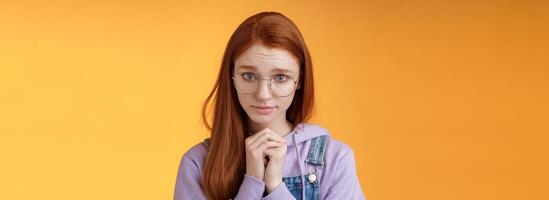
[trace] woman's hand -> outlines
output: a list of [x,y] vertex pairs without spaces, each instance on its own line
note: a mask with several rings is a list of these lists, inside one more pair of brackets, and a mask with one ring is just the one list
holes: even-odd
[[[287,146],[285,142],[284,145],[271,148],[265,150],[265,153],[270,159],[265,170],[265,180],[266,188],[268,193],[272,192],[278,185],[282,183],[283,170],[285,159]],[[283,138],[277,135],[278,137]]]
[[[286,141],[281,137],[266,127],[265,129],[259,131],[245,140],[246,164],[246,173],[259,179],[267,183],[264,178],[265,172],[265,168],[270,161],[268,161],[265,151],[272,148],[278,148],[282,147],[286,148]],[[276,168],[276,165],[272,166]],[[270,177],[269,180],[273,180]]]

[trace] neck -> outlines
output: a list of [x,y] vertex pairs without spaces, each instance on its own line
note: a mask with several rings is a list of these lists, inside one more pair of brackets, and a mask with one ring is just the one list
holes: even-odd
[[263,124],[258,123],[251,121],[253,120],[248,119],[249,123],[249,129],[252,135],[253,134],[254,134],[261,130],[265,128],[269,128],[277,134],[282,137],[284,137],[293,130],[293,126],[290,122],[285,119],[278,121],[274,121],[269,123]]

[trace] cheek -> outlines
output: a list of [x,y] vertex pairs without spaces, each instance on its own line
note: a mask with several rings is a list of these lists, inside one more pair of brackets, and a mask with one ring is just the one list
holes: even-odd
[[247,105],[248,99],[246,99],[250,97],[246,96],[245,96],[238,94],[237,97],[238,95],[238,100],[242,108],[243,107],[246,111],[247,107]]
[[280,104],[279,104],[280,106],[284,111],[288,109],[291,104],[293,100],[294,96],[292,94],[292,96],[284,98],[279,100]]

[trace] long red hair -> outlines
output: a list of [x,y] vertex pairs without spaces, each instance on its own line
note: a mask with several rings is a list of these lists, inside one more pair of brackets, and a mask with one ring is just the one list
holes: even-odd
[[[211,133],[211,137],[208,140],[208,152],[206,157],[202,174],[202,186],[205,194],[209,200],[216,200],[227,199],[235,197],[243,180],[245,172],[245,138],[249,136],[246,113],[239,103],[237,94],[231,78],[233,74],[235,59],[257,41],[269,47],[284,49],[293,54],[300,63],[300,72],[297,89],[293,100],[286,113],[287,120],[294,125],[307,121],[311,118],[314,107],[314,89],[312,63],[309,52],[302,35],[295,24],[287,17],[277,12],[262,12],[248,18],[238,26],[228,42],[222,60],[220,72],[213,88],[203,105],[202,116],[204,124]],[[212,121],[211,127],[208,121],[208,115]]]

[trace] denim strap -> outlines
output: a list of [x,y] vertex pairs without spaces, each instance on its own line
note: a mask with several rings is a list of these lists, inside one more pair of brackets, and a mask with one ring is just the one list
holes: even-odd
[[307,158],[305,162],[306,163],[310,165],[321,166],[325,165],[324,164],[324,159],[325,147],[327,142],[328,136],[326,135],[321,135],[323,136],[319,136],[312,139],[311,142],[309,149]]

